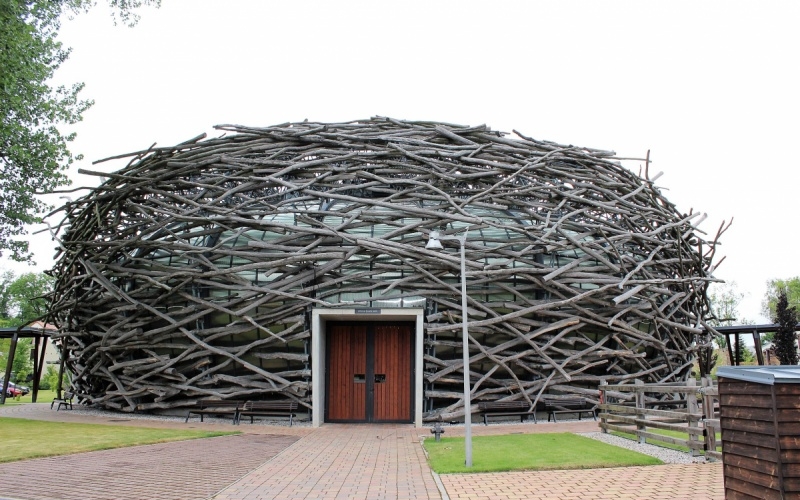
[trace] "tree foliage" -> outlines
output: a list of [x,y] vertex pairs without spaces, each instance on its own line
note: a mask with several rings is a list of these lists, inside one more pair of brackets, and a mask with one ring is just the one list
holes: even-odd
[[10,286],[16,278],[15,274],[11,271],[0,272],[0,327],[8,327],[13,326],[10,322],[11,314],[12,300],[9,289]]
[[[748,324],[747,320],[739,319],[738,307],[744,297],[743,293],[739,292],[736,282],[729,282],[724,284],[715,284],[710,287],[709,296],[709,302],[712,319],[708,322],[714,326],[737,324]],[[740,335],[736,334],[733,340],[733,351],[740,361],[749,361],[753,359],[754,355],[741,340]],[[706,366],[701,365],[701,372],[709,373],[717,360],[717,355],[705,354],[700,356],[700,363],[706,362]],[[724,335],[718,335],[713,339],[721,349],[725,349],[728,341]],[[728,361],[733,364],[733,359]]]
[[774,279],[767,281],[767,290],[762,301],[762,311],[765,316],[769,318],[776,318],[776,308],[781,292],[785,292],[787,297],[788,306],[797,308],[800,304],[800,276],[786,279]]
[[[20,261],[32,260],[27,241],[17,239],[26,233],[26,226],[40,221],[49,207],[36,195],[51,192],[70,183],[65,171],[80,155],[74,156],[67,146],[76,136],[63,130],[82,120],[82,115],[93,103],[78,97],[84,85],[80,82],[69,86],[51,87],[53,74],[68,57],[70,51],[56,40],[62,15],[80,12],[94,5],[92,0],[0,0],[0,256],[9,251],[12,259]],[[158,4],[158,0],[109,0],[115,16],[127,24],[133,25],[139,18],[132,10],[144,4]]]
[[738,291],[736,282],[728,282],[723,284],[713,284],[710,288],[709,295],[710,309],[713,317],[710,322],[713,326],[730,325],[738,322],[738,307],[745,295]]
[[15,318],[23,324],[26,324],[44,316],[47,311],[47,301],[44,296],[52,291],[54,282],[54,278],[42,273],[24,273],[14,280],[8,287],[8,293],[10,297],[11,310]]
[[[48,365],[43,374],[39,386],[40,390],[56,390],[58,386],[58,377],[59,369],[52,365]],[[69,372],[65,371],[62,375],[62,387],[68,386],[69,382]]]
[[[47,303],[43,296],[52,291],[54,279],[42,273],[25,273],[17,277],[10,271],[0,272],[0,327],[14,327],[27,324],[44,315],[46,311]],[[31,339],[20,339],[17,344],[12,370],[15,374],[12,381],[24,381],[31,371],[30,353],[32,345]],[[0,339],[0,366],[5,366],[5,361],[10,351],[11,339]]]
[[795,329],[797,322],[797,316],[796,307],[789,305],[788,295],[785,290],[780,292],[778,298],[776,306],[776,313],[774,321],[779,325],[775,335],[775,353],[777,357],[782,365],[798,365],[798,358]]

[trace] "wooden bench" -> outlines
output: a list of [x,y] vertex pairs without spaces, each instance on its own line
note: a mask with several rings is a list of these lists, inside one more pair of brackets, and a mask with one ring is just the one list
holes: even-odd
[[531,409],[531,405],[525,401],[507,401],[503,402],[497,401],[492,402],[480,402],[478,405],[479,413],[483,415],[484,424],[488,425],[487,419],[490,414],[496,416],[514,416],[519,415],[522,423],[528,416],[532,415],[535,423],[537,423],[536,414],[536,408]]
[[71,392],[66,392],[66,390],[61,398],[54,398],[51,404],[51,409],[53,409],[53,406],[57,404],[56,409],[58,411],[62,408],[73,410],[73,405],[72,400],[75,395]]
[[199,415],[202,423],[205,415],[231,416],[233,425],[237,423],[239,411],[243,403],[242,401],[228,400],[199,400],[195,407],[188,410],[185,422],[187,422],[192,414]]
[[237,417],[236,424],[239,424],[242,416],[249,417],[252,425],[255,416],[288,416],[291,427],[299,405],[296,401],[284,400],[274,401],[247,401],[240,409]]
[[578,397],[556,398],[551,398],[545,397],[543,400],[545,410],[548,414],[548,423],[552,416],[552,420],[557,423],[556,414],[573,413],[578,414],[578,419],[581,419],[582,414],[586,413],[590,413],[595,421],[596,419],[595,406],[590,404],[585,398]]

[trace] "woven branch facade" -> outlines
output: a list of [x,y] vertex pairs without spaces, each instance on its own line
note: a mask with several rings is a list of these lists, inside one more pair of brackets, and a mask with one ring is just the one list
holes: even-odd
[[[622,167],[612,152],[555,144],[474,127],[376,118],[340,124],[295,123],[263,128],[220,126],[228,135],[214,139],[197,138],[178,145],[138,152],[125,168],[111,175],[88,195],[61,208],[67,213],[58,231],[61,252],[53,272],[58,280],[51,308],[77,395],[95,405],[124,411],[177,409],[206,398],[243,399],[291,398],[321,416],[333,399],[353,396],[334,387],[331,331],[313,331],[313,310],[349,310],[342,325],[380,325],[381,314],[401,310],[419,311],[421,333],[411,324],[411,379],[419,373],[421,390],[411,390],[411,404],[426,420],[463,417],[460,244],[445,237],[466,235],[465,246],[472,401],[535,401],[543,394],[596,397],[599,380],[660,382],[683,381],[693,368],[693,345],[709,311],[706,293],[717,237],[706,242],[697,230],[698,214],[680,214],[652,183]],[[425,249],[432,231],[441,233],[444,250]],[[314,387],[327,391],[326,398],[314,400]],[[377,375],[367,388],[376,389],[383,381]],[[315,334],[329,340],[314,349]],[[345,337],[344,354],[357,347]],[[359,324],[358,311],[374,314]]]

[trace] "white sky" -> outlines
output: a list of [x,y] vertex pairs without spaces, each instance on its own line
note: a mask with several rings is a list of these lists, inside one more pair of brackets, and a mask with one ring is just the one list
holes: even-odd
[[[800,175],[793,147],[798,144],[800,107],[800,2],[678,2],[605,1],[401,2],[164,0],[161,9],[144,9],[137,28],[114,27],[104,4],[62,25],[61,38],[74,52],[56,76],[65,83],[85,81],[84,97],[97,101],[78,127],[73,150],[87,158],[73,168],[76,185],[96,185],[96,179],[77,175],[77,167],[107,171],[124,167],[124,161],[91,166],[92,161],[158,144],[169,146],[226,123],[265,126],[291,121],[344,121],[380,115],[412,120],[433,120],[466,125],[486,124],[496,131],[519,131],[534,138],[616,151],[622,157],[642,157],[651,149],[651,173],[665,172],[657,183],[683,213],[692,209],[709,214],[700,228],[712,237],[723,220],[735,219],[732,228],[723,236],[717,257],[727,256],[715,276],[736,282],[746,296],[740,307],[740,319],[768,322],[759,312],[768,278],[800,276],[795,196]],[[51,266],[52,244],[48,238],[32,238],[40,270]],[[0,266],[22,272],[27,269],[6,260]],[[627,162],[626,166],[637,172],[642,162]]]

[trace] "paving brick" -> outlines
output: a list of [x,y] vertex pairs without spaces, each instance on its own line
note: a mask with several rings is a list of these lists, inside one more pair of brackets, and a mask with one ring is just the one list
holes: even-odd
[[[79,498],[89,500],[128,498],[244,500],[340,500],[404,500],[441,498],[419,440],[430,435],[427,429],[416,429],[408,425],[325,425],[319,429],[243,424],[236,428],[245,435],[137,447],[18,462],[0,465],[0,477],[20,477],[20,482],[4,482],[0,489],[0,498],[41,500]],[[724,498],[721,464],[693,464],[566,471],[532,471],[497,473],[441,475],[441,479],[451,499],[593,499],[602,500],[702,498],[720,500]],[[87,422],[122,425],[232,430],[229,423],[216,419],[201,423],[163,422],[120,418],[90,417],[77,411],[50,411],[48,404],[0,407],[0,415],[56,421]],[[593,421],[540,424],[473,426],[473,435],[557,432],[589,432],[598,429]],[[446,427],[448,437],[462,435],[462,427]]]

